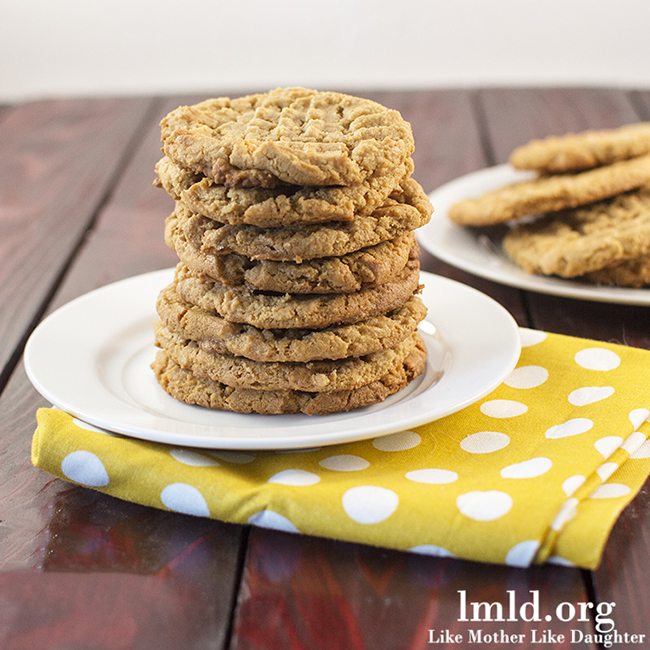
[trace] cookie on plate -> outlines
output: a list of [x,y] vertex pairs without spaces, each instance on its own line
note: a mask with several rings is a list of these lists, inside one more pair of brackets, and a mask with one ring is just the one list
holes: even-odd
[[650,286],[650,254],[642,257],[624,262],[619,264],[586,274],[584,279],[598,284],[634,288],[640,288]]
[[188,242],[183,229],[176,227],[176,222],[172,221],[167,230],[167,240],[182,262],[194,272],[202,273],[226,285],[235,286],[244,284],[254,289],[284,293],[349,293],[390,280],[403,270],[409,259],[418,259],[419,251],[414,235],[410,232],[379,244],[337,257],[318,258],[300,263],[265,260],[253,260],[238,254],[215,254],[194,243]]
[[323,92],[301,88],[279,88],[268,92],[231,99],[226,97],[210,99],[191,106],[182,106],[170,112],[161,122],[161,129],[164,153],[178,165],[212,179],[219,185],[249,187],[276,187],[282,183],[308,186],[357,185],[374,176],[389,177],[395,186],[403,175],[403,166],[413,153],[414,145],[410,125],[395,111],[369,100],[335,92]]
[[235,388],[216,381],[197,378],[191,370],[181,368],[163,349],[158,352],[152,366],[158,382],[171,396],[186,403],[243,413],[278,414],[302,413],[310,415],[320,415],[357,409],[380,402],[403,388],[423,372],[426,362],[426,350],[419,340],[415,349],[403,362],[393,367],[380,379],[355,389],[326,392],[310,392],[287,390],[259,390],[247,388]]
[[176,204],[176,210],[167,218],[165,234],[167,243],[173,248],[173,232],[178,229],[183,230],[183,235],[193,248],[212,255],[219,255],[235,253],[253,260],[261,259],[299,262],[310,259],[340,256],[396,238],[427,223],[431,217],[432,208],[427,196],[416,181],[408,178],[400,189],[370,215],[358,216],[351,222],[331,222],[324,224],[295,225],[278,228],[263,228],[247,225],[224,225],[191,212],[180,202]]
[[592,203],[650,184],[650,154],[636,158],[614,163],[608,166],[578,173],[543,177],[513,184],[489,192],[479,197],[458,202],[450,208],[449,215],[452,221],[462,225],[475,226],[487,226],[501,223],[529,215],[559,211]]
[[185,302],[176,293],[172,285],[160,292],[156,305],[158,314],[167,329],[178,334],[183,338],[196,341],[200,348],[210,352],[225,353],[265,362],[275,361],[304,362],[329,359],[333,360],[367,355],[396,345],[415,332],[419,323],[426,316],[426,309],[418,296],[413,295],[401,306],[391,311],[353,323],[329,326],[323,329],[260,329],[250,325],[229,322],[217,315]]
[[209,352],[199,346],[196,342],[182,337],[170,331],[159,323],[156,328],[156,344],[166,352],[180,367],[188,369],[199,379],[210,379],[233,387],[263,390],[296,390],[308,392],[325,392],[354,389],[378,380],[394,367],[400,365],[414,350],[419,339],[417,334],[412,334],[394,346],[360,357],[349,357],[344,359],[303,362],[261,362],[242,357],[216,352]]
[[373,176],[356,185],[345,187],[332,186],[320,187],[283,186],[277,189],[228,187],[217,185],[213,180],[179,167],[165,156],[156,165],[157,182],[174,200],[178,200],[191,211],[219,222],[234,225],[250,225],[262,227],[280,227],[296,224],[309,224],[333,221],[351,221],[357,216],[370,214],[384,203],[389,197],[414,170],[411,158],[396,168],[392,176]]
[[650,122],[625,125],[619,128],[602,130],[591,130],[580,133],[571,133],[561,136],[555,136],[534,140],[513,150],[510,159],[512,166],[518,169],[537,171],[544,174],[569,172],[601,166],[650,153]]
[[402,272],[391,281],[350,294],[300,295],[259,293],[246,287],[228,287],[206,277],[194,274],[182,264],[177,267],[174,286],[176,292],[184,301],[197,306],[206,311],[212,312],[228,321],[248,324],[259,328],[282,329],[320,329],[336,324],[353,323],[389,312],[402,306],[419,289],[419,263],[411,260]]
[[530,273],[568,277],[580,276],[650,254],[650,188],[643,188],[587,207],[545,216],[532,223],[518,225],[504,237],[503,248],[510,258],[519,266]]

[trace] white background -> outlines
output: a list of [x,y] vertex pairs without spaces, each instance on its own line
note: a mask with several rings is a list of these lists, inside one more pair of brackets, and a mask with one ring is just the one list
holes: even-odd
[[650,86],[650,0],[391,0],[246,0],[187,0],[3,0],[0,4],[0,101],[52,96],[104,94],[147,94],[164,92],[256,89],[288,84],[335,88],[404,88],[475,85],[591,85]]

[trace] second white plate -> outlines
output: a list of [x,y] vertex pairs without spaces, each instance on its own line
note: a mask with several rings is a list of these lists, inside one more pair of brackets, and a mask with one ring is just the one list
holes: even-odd
[[434,213],[430,223],[417,231],[418,240],[425,249],[443,261],[476,275],[510,286],[548,294],[594,301],[646,306],[650,304],[650,290],[629,288],[600,286],[557,278],[532,275],[526,273],[509,260],[501,249],[499,237],[485,235],[485,230],[466,228],[451,222],[448,218],[448,209],[457,201],[478,196],[485,192],[519,181],[533,178],[532,173],[515,171],[510,165],[501,165],[470,173],[443,185],[429,195],[434,207]]
[[171,398],[157,383],[149,366],[154,356],[152,324],[155,319],[154,305],[158,291],[172,280],[173,268],[137,276],[97,289],[65,305],[43,321],[32,334],[25,350],[25,370],[36,389],[56,406],[93,425],[133,437],[177,445],[227,449],[278,449],[311,447],[353,441],[400,431],[446,416],[482,398],[499,385],[515,366],[521,349],[518,328],[506,309],[477,290],[445,278],[423,272],[423,299],[430,313],[420,327],[429,352],[425,374],[381,404],[347,413],[324,416],[288,415],[245,415],[188,405]]

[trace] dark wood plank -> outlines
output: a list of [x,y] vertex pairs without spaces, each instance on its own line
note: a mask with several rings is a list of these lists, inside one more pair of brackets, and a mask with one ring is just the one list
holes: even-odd
[[[101,624],[102,633],[120,635],[128,628],[134,639],[123,647],[224,647],[237,579],[242,527],[139,507],[52,478],[30,466],[29,451],[35,409],[45,404],[29,384],[21,365],[15,370],[0,400],[0,436],[3,441],[0,469],[0,516],[2,520],[3,540],[0,570],[10,572],[5,584],[17,585],[27,569],[36,571],[12,597],[23,608],[6,628],[0,624],[0,647],[37,647],[39,638],[56,638],[58,647],[89,647],[97,637],[93,625],[79,623],[79,629],[66,632],[61,621],[96,621],[97,616],[89,614],[88,603],[95,603],[114,622],[114,629]],[[97,219],[47,310],[95,287],[123,277],[174,264],[175,258],[163,244],[163,221],[172,206],[171,200],[152,186],[153,164],[159,156],[159,117],[181,100],[169,100],[148,115],[146,130]],[[67,583],[61,572],[77,572],[79,596],[57,604]],[[144,612],[159,591],[164,605],[160,611]],[[96,573],[119,572],[116,576],[103,579]],[[99,589],[106,589],[106,601],[102,600]],[[164,630],[168,630],[170,641],[164,643]],[[85,145],[92,149],[95,143],[90,139]],[[38,590],[43,597],[33,598]]]
[[[339,647],[362,648],[423,647],[428,628],[452,628],[458,631],[456,589],[467,589],[482,601],[503,598],[509,588],[521,595],[538,588],[549,605],[567,599],[576,602],[588,598],[579,570],[550,568],[525,571],[377,550],[362,546],[331,541],[289,538],[277,532],[253,528],[249,535],[249,546],[236,615],[233,643],[237,648],[262,648],[269,637],[277,647]],[[373,93],[371,97],[399,110],[412,123],[416,141],[416,175],[427,190],[458,175],[486,165],[480,133],[475,122],[471,95],[463,91],[405,93]],[[510,309],[522,324],[527,323],[520,292],[464,274],[428,256],[425,268],[459,279],[492,295]],[[569,625],[555,622],[552,629],[557,632],[567,631]],[[484,630],[496,631],[499,625],[485,623]],[[268,624],[263,623],[262,614],[273,610],[274,616],[267,616]],[[507,631],[524,630],[508,623]],[[562,586],[561,592],[552,588],[553,584]]]
[[151,105],[150,99],[102,100],[49,101],[11,107],[0,122],[0,138],[3,154],[0,160],[0,259],[0,302],[3,306],[0,316],[0,390],[23,339],[39,312],[96,212],[122,163],[130,142]]
[[[621,91],[602,89],[563,89],[559,90],[490,90],[480,94],[491,144],[497,162],[506,161],[512,148],[535,137],[594,128],[612,127],[650,117],[650,94],[638,95],[636,104],[648,112],[639,116],[629,97]],[[598,600],[617,602],[615,615],[619,630],[631,632],[647,632],[647,604],[650,600],[650,590],[643,570],[650,552],[650,499],[647,487],[624,512],[615,527],[604,554],[601,567],[593,575],[593,583]],[[650,332],[647,308],[584,302],[530,293],[528,299],[534,325],[539,328],[568,334],[650,348]]]
[[[491,647],[531,647],[528,643],[533,628],[542,629],[540,623],[459,623],[459,590],[467,590],[467,599],[498,602],[507,607],[507,589],[513,590],[519,603],[531,600],[530,590],[539,590],[541,613],[554,612],[558,601],[578,597],[576,572],[556,567],[537,567],[526,570],[426,557],[313,538],[300,538],[284,533],[270,531],[264,536],[252,531],[238,605],[232,647],[238,650],[272,648],[337,648],[362,649],[428,648],[429,630],[463,634],[465,643],[436,643],[439,648],[468,647],[468,630],[481,628],[487,634],[502,629],[508,634],[524,634],[523,641],[512,645],[497,643],[485,645]],[[556,621],[542,625],[556,633],[566,631],[569,626]],[[573,627],[589,633],[590,623],[575,623]]]

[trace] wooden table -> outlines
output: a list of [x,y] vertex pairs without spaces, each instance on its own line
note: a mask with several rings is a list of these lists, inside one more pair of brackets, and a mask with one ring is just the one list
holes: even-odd
[[[650,537],[647,487],[624,513],[611,536],[601,567],[593,572],[550,566],[525,570],[420,556],[210,521],[148,509],[64,483],[30,467],[29,452],[35,409],[46,404],[30,386],[20,361],[25,339],[44,315],[79,294],[117,279],[174,264],[174,255],[163,244],[163,221],[172,204],[162,191],[152,188],[153,166],[159,155],[158,119],[172,107],[198,99],[187,97],[43,101],[0,109],[0,512],[0,648],[425,648],[430,628],[463,631],[468,624],[458,623],[458,589],[467,589],[475,600],[504,600],[508,589],[525,599],[531,589],[539,589],[543,608],[561,601],[615,601],[618,630],[646,633],[650,589],[646,575]],[[511,148],[536,136],[650,119],[650,93],[604,89],[501,89],[363,93],[401,111],[412,124],[417,145],[415,176],[428,191],[458,175],[505,160]],[[505,305],[521,325],[650,348],[648,309],[575,301],[525,292],[484,281],[443,264],[424,253],[423,268],[472,284]],[[570,626],[592,632],[592,623],[553,623],[553,632],[566,632]],[[507,632],[524,632],[531,624],[507,623]],[[503,624],[484,624],[487,631]]]

